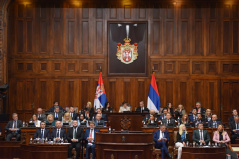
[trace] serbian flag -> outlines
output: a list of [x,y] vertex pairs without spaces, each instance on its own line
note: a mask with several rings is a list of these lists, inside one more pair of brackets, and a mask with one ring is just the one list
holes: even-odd
[[154,73],[153,73],[150,86],[148,97],[147,103],[147,107],[150,111],[150,109],[154,109],[156,113],[157,112],[158,113],[160,109],[161,103],[160,104],[160,99],[157,86]]
[[98,82],[96,90],[94,102],[94,106],[97,110],[97,108],[102,108],[104,107],[106,102],[107,102],[107,99],[105,91],[102,77],[102,73],[100,73]]

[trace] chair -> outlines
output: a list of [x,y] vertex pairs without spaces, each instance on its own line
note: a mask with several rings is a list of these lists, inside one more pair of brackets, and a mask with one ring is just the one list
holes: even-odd
[[155,159],[160,159],[161,157],[161,149],[156,149],[154,146],[153,148],[153,155]]
[[[7,141],[7,135],[8,133],[7,132],[9,131],[5,130],[5,138]],[[10,141],[16,141],[16,137],[13,136]]]

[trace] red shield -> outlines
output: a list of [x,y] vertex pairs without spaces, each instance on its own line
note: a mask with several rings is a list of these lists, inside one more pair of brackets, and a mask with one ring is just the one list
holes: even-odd
[[122,59],[126,62],[127,62],[131,61],[132,57],[132,51],[130,50],[123,50]]

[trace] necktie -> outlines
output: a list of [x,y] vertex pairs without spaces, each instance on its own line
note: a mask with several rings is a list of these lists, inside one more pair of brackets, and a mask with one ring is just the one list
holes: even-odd
[[42,128],[41,135],[41,139],[44,138],[44,132]]
[[73,118],[73,113],[71,113],[71,117]]
[[58,114],[56,112],[56,118],[58,118]]
[[60,132],[58,128],[57,131],[57,137],[60,138]]
[[202,129],[200,132],[201,136],[200,134],[201,137],[201,140],[203,140],[203,138]]
[[168,125],[170,123],[169,119],[168,121]]
[[[92,130],[90,130],[90,138],[92,138]],[[89,142],[91,143],[93,141],[90,140]]]
[[38,118],[41,118],[41,116],[40,114]]
[[74,131],[73,138],[76,139],[76,128],[74,128]]
[[164,138],[164,132],[162,132],[162,138]]
[[17,128],[17,124],[15,120],[14,123],[14,128]]
[[198,110],[198,113],[200,113],[200,107]]

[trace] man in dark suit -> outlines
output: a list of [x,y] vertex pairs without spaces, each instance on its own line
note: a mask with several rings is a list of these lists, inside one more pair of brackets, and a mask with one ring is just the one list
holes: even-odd
[[202,115],[201,114],[197,114],[197,116],[196,121],[193,122],[192,127],[196,128],[196,126],[197,128],[199,123],[203,123],[204,125],[204,120],[202,119]]
[[165,107],[162,112],[164,113],[160,115],[159,120],[162,121],[164,119],[166,119],[166,114],[167,116],[168,111]]
[[72,105],[69,109],[70,117],[71,115],[72,120],[77,120],[77,118],[78,114],[74,112],[76,111],[75,110],[73,106]]
[[48,111],[52,113],[54,112],[56,106],[58,106],[60,110],[60,112],[64,112],[62,113],[67,112],[62,108],[64,107],[59,106],[59,102],[58,101],[54,101],[53,104],[53,105]]
[[101,120],[101,115],[100,114],[96,114],[96,120],[93,122],[95,122],[95,126],[98,127],[105,126],[105,124],[104,120]]
[[64,114],[61,112],[60,111],[59,106],[55,106],[54,112],[52,114],[54,118],[54,120],[60,120],[61,121]]
[[169,156],[171,159],[171,155],[169,154],[167,144],[169,140],[169,134],[167,130],[166,129],[165,125],[161,125],[160,128],[160,130],[155,131],[154,134],[153,139],[155,143],[155,148],[161,149],[161,158],[163,159],[166,157],[164,156]]
[[193,138],[192,136],[193,141],[197,142],[198,144],[202,143],[203,144],[209,144],[207,143],[211,140],[209,135],[208,131],[203,129],[203,123],[199,123],[198,125],[198,129],[194,130],[193,133]]
[[136,110],[136,112],[140,112],[143,113],[144,112],[148,113],[149,111],[149,109],[148,108],[144,106],[144,101],[140,101],[139,105],[140,105]]
[[45,124],[46,126],[45,122],[41,122],[40,126],[41,128],[36,130],[35,135],[34,133],[33,139],[39,138],[44,139],[48,138],[49,140],[50,136],[50,130],[49,129],[45,129]]
[[229,119],[229,123],[233,122],[234,121],[234,117],[238,116],[238,113],[236,109],[233,109],[232,111],[232,115]]
[[[146,123],[148,120],[149,118],[150,120],[150,115],[154,115],[155,117],[155,110],[154,109],[150,109],[150,114],[146,114],[142,122],[142,123]],[[158,122],[158,119],[157,120]]]
[[102,114],[101,108],[97,108],[97,114],[100,114],[101,116],[101,120],[108,121],[107,115],[106,114]]
[[16,137],[16,141],[20,141],[21,137],[21,131],[20,127],[24,126],[23,125],[21,120],[18,120],[18,115],[17,113],[13,113],[12,115],[12,119],[14,120],[9,121],[7,125],[6,124],[5,128],[8,132],[7,131],[6,141],[10,141],[12,137]]
[[208,123],[208,127],[211,128],[217,128],[220,123],[221,125],[221,121],[217,121],[217,119],[218,119],[216,114],[213,114],[212,117],[212,121],[211,119]]
[[204,115],[206,111],[205,108],[201,107],[201,102],[196,102],[196,107],[195,107],[197,111],[197,113],[199,113],[203,115]]
[[197,119],[197,109],[195,107],[192,111],[192,115],[189,115],[189,118],[190,122],[195,122]]
[[94,133],[99,132],[101,131],[99,129],[95,129],[95,123],[91,121],[90,124],[90,128],[89,128],[85,130],[85,134],[84,138],[86,141],[86,159],[90,159],[90,152],[92,152],[92,159],[95,159],[95,140],[96,134]]
[[38,120],[42,121],[46,121],[46,116],[47,115],[43,114],[43,112],[42,108],[38,108],[37,111],[37,116]]
[[168,127],[175,127],[176,126],[175,121],[174,119],[171,119],[171,115],[172,114],[168,113],[166,114],[166,118],[162,120],[162,124]]
[[229,127],[231,130],[231,144],[235,144],[235,142],[236,144],[235,139],[239,137],[239,131],[238,133],[239,127],[239,117],[237,116],[235,117],[234,118],[234,122],[233,120],[230,124],[229,122]]
[[75,148],[76,150],[76,159],[78,159],[80,155],[81,145],[81,141],[84,137],[84,132],[82,128],[78,127],[78,121],[76,120],[75,119],[72,123],[73,127],[69,128],[67,134],[67,139],[70,144],[71,142],[71,144],[68,149],[68,157],[71,158],[72,156],[72,149]]
[[61,121],[56,121],[55,126],[56,128],[52,130],[51,137],[52,141],[55,137],[56,142],[57,141],[58,143],[61,139],[65,140],[66,138],[66,130],[61,128],[62,126],[62,125]]

